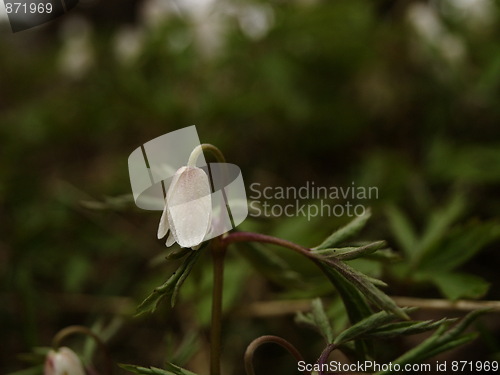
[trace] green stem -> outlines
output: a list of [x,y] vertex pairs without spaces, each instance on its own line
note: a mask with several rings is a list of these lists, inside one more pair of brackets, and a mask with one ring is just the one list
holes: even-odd
[[224,268],[224,259],[226,251],[226,246],[219,238],[215,238],[212,247],[213,269],[213,286],[212,309],[212,314],[210,338],[210,345],[211,349],[210,354],[210,375],[220,375],[221,371],[220,367],[221,349],[221,332],[223,288]]

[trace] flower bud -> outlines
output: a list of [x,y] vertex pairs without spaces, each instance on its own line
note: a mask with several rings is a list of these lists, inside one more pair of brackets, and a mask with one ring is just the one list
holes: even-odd
[[171,230],[166,242],[166,246],[171,246],[174,242],[178,242],[181,247],[189,248],[197,248],[203,241],[210,228],[212,211],[211,192],[210,184],[208,176],[204,170],[199,167],[181,167],[175,174],[167,192],[166,203],[160,222],[158,230],[158,239],[163,237]]
[[82,363],[78,356],[70,349],[66,347],[61,347],[56,351],[51,349],[46,358],[44,368],[44,375],[85,375],[85,371],[83,367]]

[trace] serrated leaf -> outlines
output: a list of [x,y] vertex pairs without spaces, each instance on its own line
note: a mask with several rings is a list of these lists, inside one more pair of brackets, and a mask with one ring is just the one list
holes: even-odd
[[330,323],[323,306],[323,304],[320,298],[312,300],[312,312],[314,320],[320,330],[328,343],[331,343],[333,340],[333,330]]
[[474,332],[470,333],[462,336],[454,340],[449,341],[437,347],[433,350],[427,353],[425,358],[422,358],[422,360],[433,357],[441,353],[455,348],[465,344],[473,340],[478,337],[478,333]]
[[157,368],[153,367],[148,368],[140,366],[128,364],[118,364],[121,368],[125,370],[136,374],[145,375],[176,375],[175,373]]
[[328,344],[333,341],[333,330],[324,309],[322,302],[320,298],[317,298],[312,301],[312,308],[311,312],[306,314],[302,313],[298,313],[295,320],[298,323],[306,324],[320,333]]
[[409,258],[414,257],[416,249],[417,241],[417,236],[410,222],[406,216],[395,206],[390,206],[386,209],[386,213],[391,231],[397,242],[400,247]]
[[451,272],[445,273],[436,273],[425,276],[436,285],[445,297],[451,300],[455,300],[463,298],[479,298],[485,295],[489,288],[490,284],[480,277],[470,274]]
[[171,296],[171,305],[173,306],[180,287],[190,272],[201,253],[198,249],[191,253],[184,261],[181,265],[164,284],[156,288],[137,308],[136,316],[149,312],[154,312],[163,298]]
[[383,281],[379,279],[368,276],[366,276],[366,279],[374,285],[378,287],[388,287],[388,284]]
[[500,224],[497,222],[487,222],[483,223],[472,223],[454,228],[449,235],[447,240],[439,247],[439,251],[434,252],[430,255],[423,258],[421,264],[421,270],[429,270],[450,271],[462,265],[471,258],[486,245],[500,238]]
[[[399,318],[395,314],[384,312],[386,311],[380,311],[382,312],[375,313],[352,326],[344,331],[335,338],[334,344],[340,345],[340,344],[353,340],[390,322]],[[404,309],[408,311],[410,309]]]
[[[348,315],[351,324],[354,324],[371,315],[372,314],[372,310],[362,294],[353,284],[333,268],[326,265],[317,260],[317,264],[339,293]],[[356,341],[356,352],[358,360],[364,360],[368,356],[373,354],[373,346],[363,340]]]
[[198,375],[188,370],[181,368],[181,367],[169,362],[168,361],[165,365],[165,366],[168,370],[172,371],[173,374],[178,375]]
[[346,225],[342,227],[333,233],[319,245],[312,249],[314,250],[319,250],[333,247],[339,244],[358,233],[365,225],[371,215],[371,210],[367,209],[364,215],[359,216],[354,219]]
[[445,318],[438,321],[409,321],[386,324],[377,329],[373,330],[366,334],[367,337],[372,338],[387,338],[396,337],[402,335],[409,335],[422,333],[430,330],[434,329],[442,324],[446,321],[454,321],[451,319],[447,319]]
[[327,277],[339,293],[346,308],[351,324],[354,324],[372,314],[372,310],[359,290],[348,280],[337,271],[334,269],[320,262],[319,265]]
[[484,308],[486,309],[481,309],[473,311],[467,314],[462,320],[443,335],[443,340],[453,339],[457,337],[467,329],[471,323],[472,323],[480,316],[486,313],[491,310],[488,308]]
[[331,248],[315,250],[311,251],[314,253],[326,257],[334,257],[340,260],[351,260],[374,253],[378,250],[382,249],[388,245],[385,241],[377,241],[372,243],[358,247]]
[[[489,310],[487,309],[473,311],[468,314],[457,324],[453,327],[449,329],[450,320],[443,321],[436,331],[427,339],[420,344],[404,354],[392,362],[394,365],[398,364],[402,366],[408,363],[418,363],[430,358],[435,355],[454,348],[468,342],[474,338],[474,333],[460,336],[471,323],[480,315]],[[387,375],[393,373],[390,371],[382,371],[375,374],[378,375]]]
[[307,326],[317,331],[317,327],[316,326],[313,318],[311,314],[308,313],[298,312],[295,316],[294,320],[296,324]]
[[397,306],[395,302],[383,292],[379,289],[363,274],[342,262],[338,261],[334,262],[328,260],[328,265],[334,268],[343,276],[347,279],[371,302],[376,306],[383,310],[394,313],[397,316],[408,321],[409,317],[401,308]]
[[444,208],[433,212],[428,222],[424,233],[419,242],[415,260],[419,265],[424,257],[430,256],[430,254],[439,251],[438,243],[442,241],[450,227],[462,213],[465,208],[465,200],[463,196],[457,193]]

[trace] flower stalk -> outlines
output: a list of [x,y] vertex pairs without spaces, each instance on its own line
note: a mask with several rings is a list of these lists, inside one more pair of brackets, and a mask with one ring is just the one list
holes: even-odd
[[210,375],[221,375],[221,369],[220,362],[221,356],[221,341],[222,319],[223,288],[224,270],[224,261],[226,250],[226,246],[219,236],[213,240],[212,245],[213,271],[213,286],[212,309],[210,340]]
[[[253,360],[254,354],[257,348],[266,343],[274,343],[283,347],[299,362],[304,360],[300,352],[288,341],[278,336],[267,335],[259,337],[250,343],[246,350],[244,359],[245,365],[246,375],[255,375],[253,364]],[[311,375],[310,372],[305,370],[303,373],[305,375]]]

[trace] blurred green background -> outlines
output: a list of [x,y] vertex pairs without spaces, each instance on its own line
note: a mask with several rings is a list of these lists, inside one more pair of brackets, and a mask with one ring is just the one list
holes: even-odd
[[[369,203],[375,215],[361,239],[388,239],[393,249],[408,257],[418,240],[427,253],[424,261],[384,267],[368,266],[369,271],[389,282],[388,293],[421,297],[500,299],[499,265],[500,111],[500,1],[489,0],[384,1],[380,0],[212,1],[149,0],[145,1],[83,1],[69,14],[41,27],[13,34],[5,21],[0,24],[0,295],[0,370],[4,373],[29,367],[17,357],[37,346],[49,346],[53,334],[70,324],[107,327],[115,361],[157,366],[171,358],[181,339],[193,332],[197,345],[187,344],[194,356],[182,352],[193,368],[202,369],[207,359],[207,331],[210,303],[210,259],[206,255],[181,293],[181,303],[172,311],[166,302],[157,314],[132,319],[133,308],[176,267],[162,260],[167,250],[155,235],[160,214],[138,210],[124,195],[131,194],[127,166],[128,155],[142,143],[171,131],[196,123],[201,141],[218,145],[229,161],[241,167],[247,188],[254,181],[264,186],[302,186],[309,180],[320,186],[377,186],[380,197]],[[281,334],[310,352],[312,362],[322,349],[316,338],[294,325],[292,314],[268,318],[241,316],[237,307],[254,301],[334,295],[321,277],[292,257],[287,261],[307,276],[308,288],[263,278],[235,251],[228,260],[224,365],[230,375],[240,373],[243,347],[260,334]],[[309,222],[303,218],[248,219],[242,227],[280,236],[311,247],[349,218],[325,217]],[[499,325],[494,318],[464,359],[499,358]],[[428,279],[429,270],[439,271],[453,251],[464,251],[462,259],[445,270],[461,271],[443,281]],[[293,373],[293,361],[272,347],[261,357],[280,358],[276,372]],[[448,249],[444,260],[433,261],[443,248]]]

